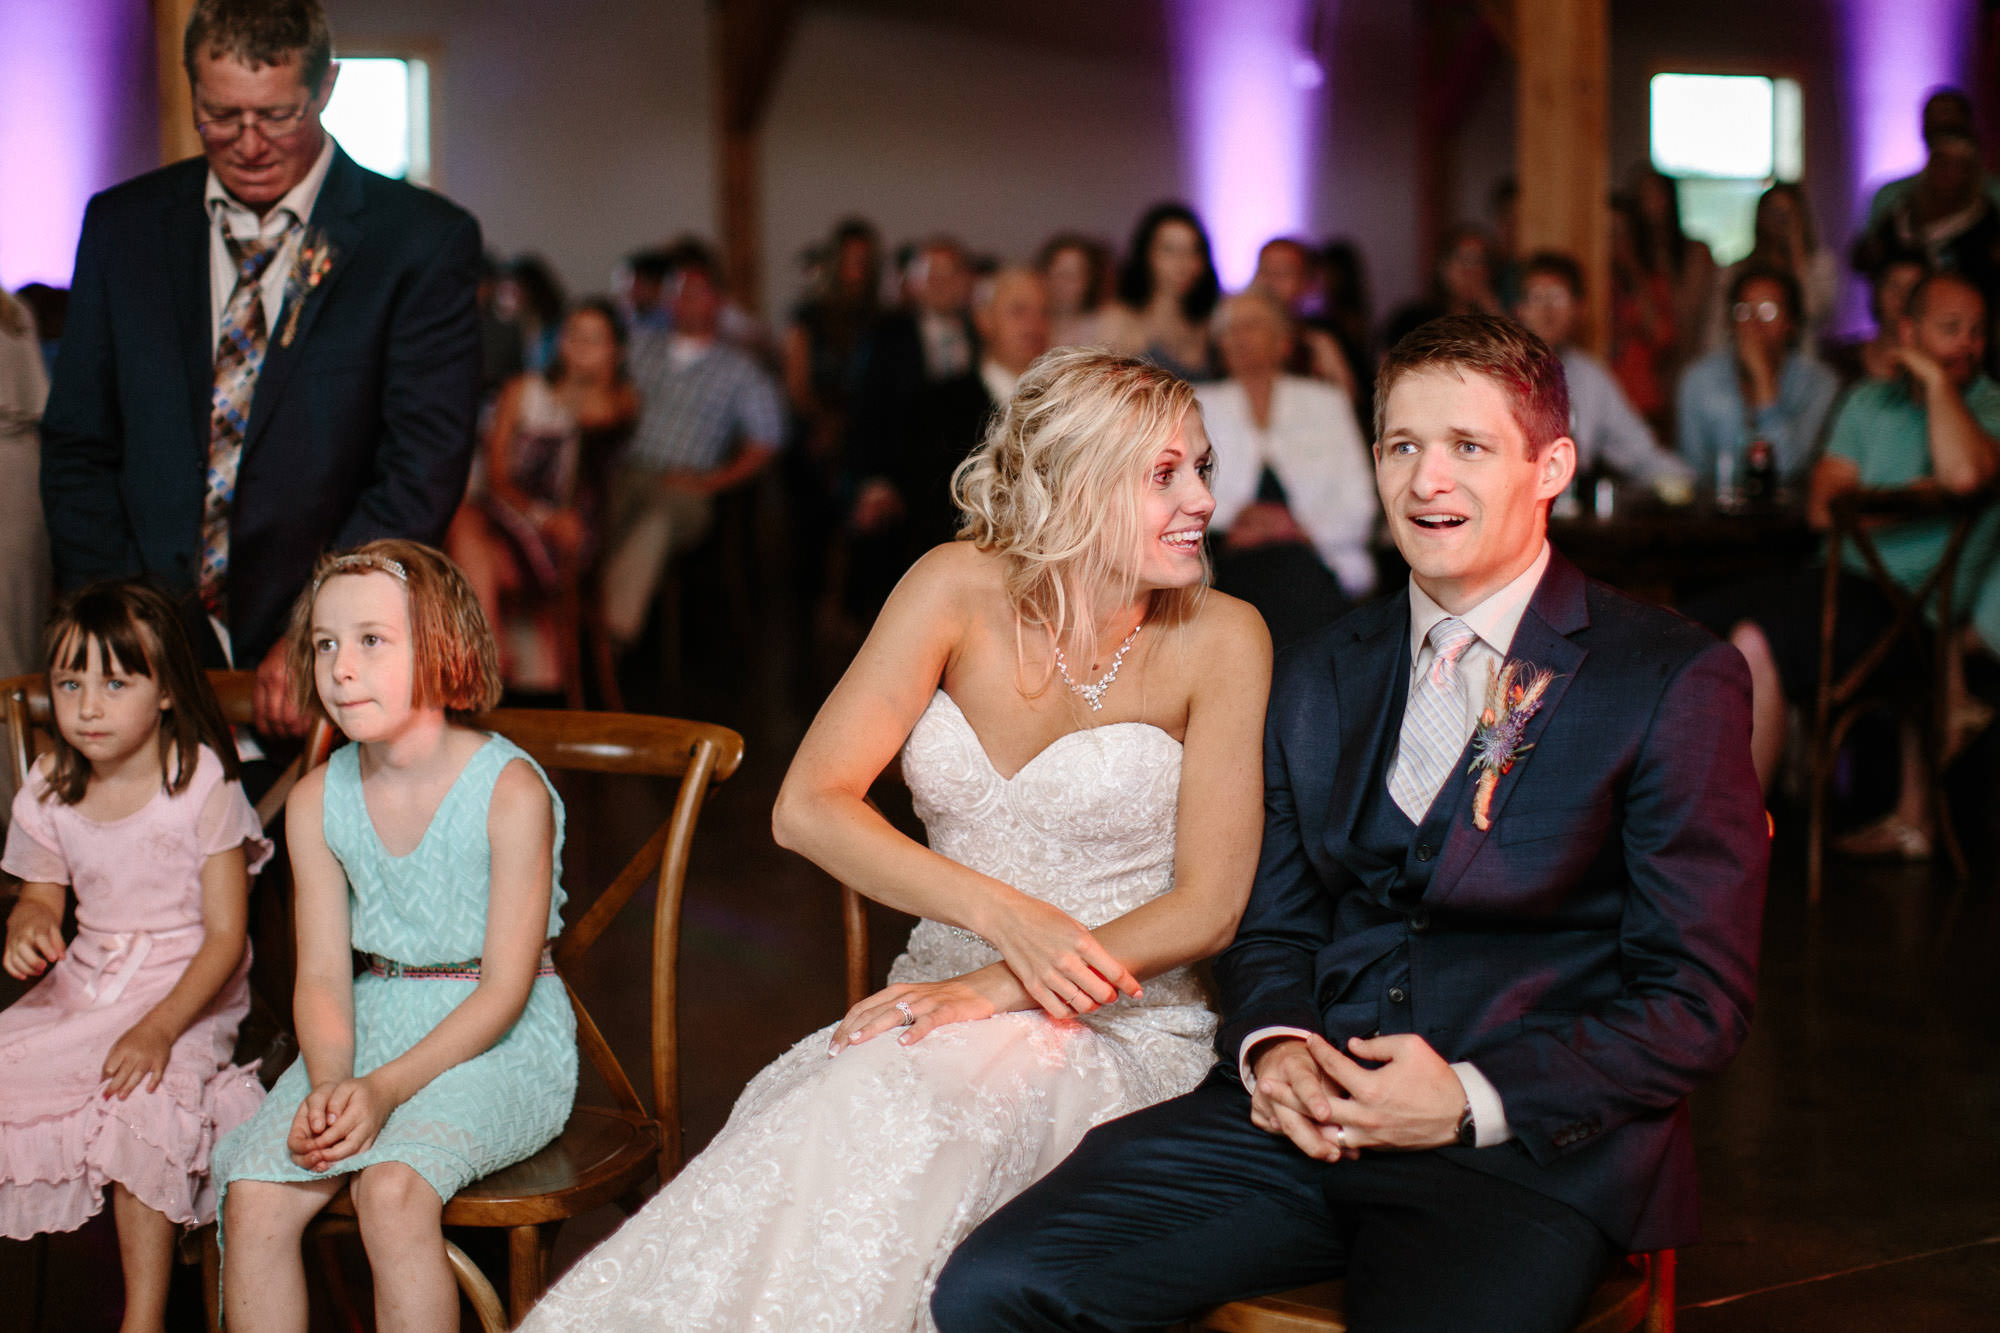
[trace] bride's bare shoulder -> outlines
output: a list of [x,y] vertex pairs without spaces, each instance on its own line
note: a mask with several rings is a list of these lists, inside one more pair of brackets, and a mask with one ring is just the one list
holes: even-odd
[[1203,593],[1195,613],[1183,628],[1196,659],[1212,666],[1225,664],[1233,668],[1260,670],[1268,675],[1272,658],[1271,640],[1263,618],[1250,604],[1234,596],[1209,588]]
[[979,549],[967,541],[954,541],[932,548],[916,561],[904,577],[903,584],[928,600],[941,597],[960,599],[987,594],[1004,596],[1003,561],[997,554]]

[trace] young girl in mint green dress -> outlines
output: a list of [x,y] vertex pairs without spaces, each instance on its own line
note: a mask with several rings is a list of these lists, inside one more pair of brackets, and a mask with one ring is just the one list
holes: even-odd
[[[299,965],[293,1012],[302,1056],[281,1078],[258,1113],[218,1145],[213,1156],[226,1245],[223,1298],[229,1328],[305,1329],[307,1304],[299,1240],[306,1225],[344,1183],[350,1186],[375,1283],[377,1326],[385,1332],[456,1327],[459,1307],[440,1228],[443,1203],[470,1181],[533,1154],[562,1130],[578,1075],[573,1013],[545,946],[560,931],[562,806],[538,766],[512,743],[453,720],[493,704],[500,686],[492,635],[461,573],[436,551],[409,541],[380,541],[323,561],[293,620],[292,659],[300,702],[319,705],[352,742],[297,785],[286,804],[288,837],[296,882]],[[368,970],[354,976],[352,951],[367,955]]]

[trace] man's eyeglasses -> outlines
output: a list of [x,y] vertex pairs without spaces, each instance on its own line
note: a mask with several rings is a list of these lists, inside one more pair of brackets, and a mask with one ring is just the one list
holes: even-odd
[[1778,302],[1764,301],[1759,303],[1737,302],[1732,309],[1732,314],[1735,321],[1739,323],[1754,321],[1767,324],[1777,321],[1784,312]]
[[196,129],[207,144],[220,145],[235,141],[247,130],[254,127],[266,141],[280,141],[295,135],[305,126],[311,108],[309,104],[292,108],[261,111],[245,110],[207,120],[197,120]]

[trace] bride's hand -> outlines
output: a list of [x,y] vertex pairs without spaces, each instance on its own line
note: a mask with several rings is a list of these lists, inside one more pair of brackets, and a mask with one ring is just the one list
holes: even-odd
[[856,1004],[843,1019],[830,1042],[829,1056],[836,1056],[849,1045],[860,1043],[888,1030],[905,1029],[899,1041],[906,1046],[920,1040],[928,1033],[946,1024],[989,1019],[998,1007],[968,976],[934,983],[892,985]]
[[1134,975],[1104,948],[1090,931],[1052,904],[1024,895],[988,939],[1035,1003],[1056,1019],[1089,1013],[1116,1000],[1120,992],[1137,999],[1143,991]]

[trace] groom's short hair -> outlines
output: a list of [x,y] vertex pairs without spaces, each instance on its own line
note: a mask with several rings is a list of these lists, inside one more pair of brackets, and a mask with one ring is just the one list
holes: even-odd
[[1417,371],[1448,370],[1461,375],[1478,372],[1500,386],[1526,439],[1528,458],[1535,459],[1542,447],[1570,433],[1570,401],[1561,359],[1542,339],[1516,321],[1490,314],[1444,316],[1427,322],[1402,338],[1386,355],[1378,371],[1375,388],[1374,433],[1378,442],[1383,435],[1386,407],[1392,387],[1401,378]]

